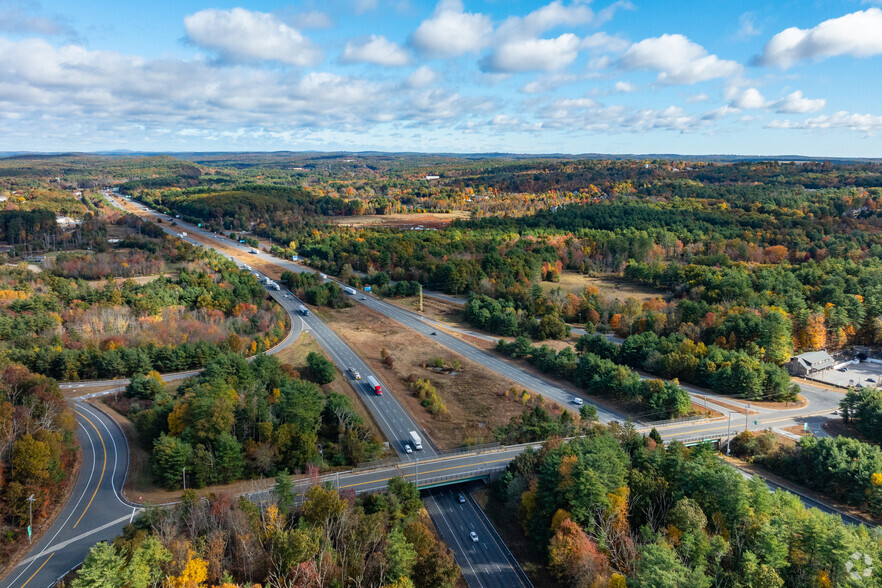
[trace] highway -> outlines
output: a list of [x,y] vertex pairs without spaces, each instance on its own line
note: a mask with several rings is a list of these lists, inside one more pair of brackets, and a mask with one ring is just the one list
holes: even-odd
[[78,436],[82,449],[83,462],[70,498],[53,524],[22,561],[0,583],[0,588],[49,587],[70,570],[80,564],[92,546],[102,540],[112,540],[133,517],[138,509],[123,498],[120,491],[125,481],[128,465],[128,447],[122,431],[114,421],[93,406],[78,400],[71,403],[79,425]]
[[[458,484],[422,491],[423,500],[436,528],[444,540],[454,551],[455,557],[469,586],[483,588],[502,588],[531,587],[532,583],[517,563],[514,557],[498,536],[492,524],[468,492],[469,484]],[[479,539],[476,543],[469,535],[474,531]],[[460,495],[464,501],[460,503]]]
[[[479,474],[500,470],[513,456],[503,452],[491,464],[443,459],[444,467],[423,463],[417,465],[417,460],[429,460],[438,453],[401,404],[389,393],[377,396],[369,392],[365,380],[372,373],[367,364],[314,314],[301,318],[304,329],[312,334],[344,374],[349,367],[355,367],[365,379],[351,384],[358,390],[394,449],[404,461],[394,472],[415,480],[418,476],[422,487],[427,475],[461,477],[467,468],[473,468],[472,473]],[[366,306],[517,383],[571,409],[573,396],[552,381],[523,369],[442,330],[437,323],[371,296],[359,295],[352,298]],[[762,408],[747,417],[729,411],[729,419],[672,424],[663,428],[663,437],[670,439],[694,438],[698,436],[735,434],[744,429],[762,429],[801,423],[803,418],[828,416],[838,404],[837,393],[803,386],[803,393],[809,400],[809,407],[781,410]],[[491,525],[486,543],[487,558],[481,560],[473,545],[467,545],[456,533],[455,512],[446,506],[442,494],[426,497],[440,533],[446,526],[454,540],[447,543],[454,551],[470,586],[495,586],[486,575],[496,565],[509,570],[513,578],[519,575],[517,564],[505,564],[507,557]],[[190,235],[197,235],[208,243],[216,243],[235,251],[239,262],[246,263],[251,259],[283,269],[299,272],[315,270],[260,252],[252,254],[249,247],[177,220],[178,227],[170,227],[167,219],[140,204],[131,202],[128,207],[145,217],[166,219],[160,226],[168,233],[178,236],[180,231],[189,233],[184,239],[196,245],[203,245]],[[335,476],[335,482],[342,488],[350,487],[360,492],[381,489],[393,473],[369,474],[355,473]],[[410,455],[403,452],[402,445],[411,429],[421,432],[424,450]],[[625,421],[627,415],[598,407],[600,422]],[[734,399],[707,394],[703,391],[689,390],[693,394],[700,394],[730,404],[739,404]],[[301,303],[292,297],[280,301],[290,312]]]

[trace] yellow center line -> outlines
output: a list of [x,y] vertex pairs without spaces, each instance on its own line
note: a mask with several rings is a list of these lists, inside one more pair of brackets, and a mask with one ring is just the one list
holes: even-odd
[[25,588],[25,587],[37,573],[41,572],[40,571],[53,556],[54,556],[55,552],[53,552],[27,580],[22,584],[21,588]]
[[92,496],[82,513],[72,528],[76,528],[78,524],[90,507],[100,487],[106,469],[107,461],[107,453],[103,438],[94,423],[84,415],[78,411],[76,411],[78,415],[85,419],[95,430],[101,443],[104,456],[104,461],[99,479]]
[[[458,469],[469,467],[477,467],[493,463],[510,461],[514,458],[507,458],[503,459],[500,459],[467,464],[442,468],[420,472],[420,475],[435,473],[443,471]],[[342,486],[340,488],[348,488],[363,485],[376,483],[390,480],[393,477],[399,477],[397,476],[391,476],[387,478],[374,479],[369,481]],[[416,475],[415,471],[414,473],[405,474],[400,477],[414,476]]]
[[[796,421],[807,418],[805,417],[817,416],[829,413],[829,410],[825,410],[812,413],[780,417],[773,419],[759,421],[757,426],[791,420]],[[727,430],[728,424],[719,426],[686,431],[686,433],[682,432],[676,433],[671,433],[661,436],[664,437],[668,437],[681,436],[685,434],[690,434],[702,432]],[[732,429],[739,431],[741,428],[739,423],[737,429],[734,422]]]

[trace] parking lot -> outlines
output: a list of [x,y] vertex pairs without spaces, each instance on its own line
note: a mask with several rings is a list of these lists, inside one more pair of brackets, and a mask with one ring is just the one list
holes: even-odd
[[882,364],[866,362],[862,362],[858,364],[845,366],[846,371],[830,369],[814,373],[809,377],[828,383],[845,387],[852,386],[856,386],[860,384],[870,387],[874,386],[878,387],[882,381]]

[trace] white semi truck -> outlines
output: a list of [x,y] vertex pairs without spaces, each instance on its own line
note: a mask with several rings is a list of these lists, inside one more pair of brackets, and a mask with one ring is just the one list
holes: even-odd
[[422,445],[420,437],[416,431],[410,431],[409,434],[411,442],[415,450],[422,450]]

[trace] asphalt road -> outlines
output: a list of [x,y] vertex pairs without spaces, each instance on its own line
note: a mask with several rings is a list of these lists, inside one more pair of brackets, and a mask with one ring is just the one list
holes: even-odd
[[0,588],[48,587],[54,585],[59,578],[81,563],[91,547],[99,541],[114,539],[138,510],[122,498],[119,491],[124,483],[128,465],[128,447],[122,431],[114,421],[97,409],[80,401],[71,403],[79,424],[78,435],[82,448],[83,463],[70,498],[52,526],[23,559],[0,583]]
[[[501,588],[532,587],[531,583],[499,536],[486,516],[467,491],[468,486],[459,484],[426,490],[422,494],[423,500],[436,528],[448,546],[453,550],[455,558],[462,570],[464,577],[471,588]],[[478,538],[477,542],[471,538],[470,532],[475,532]],[[463,496],[464,502],[459,501],[458,496]]]

